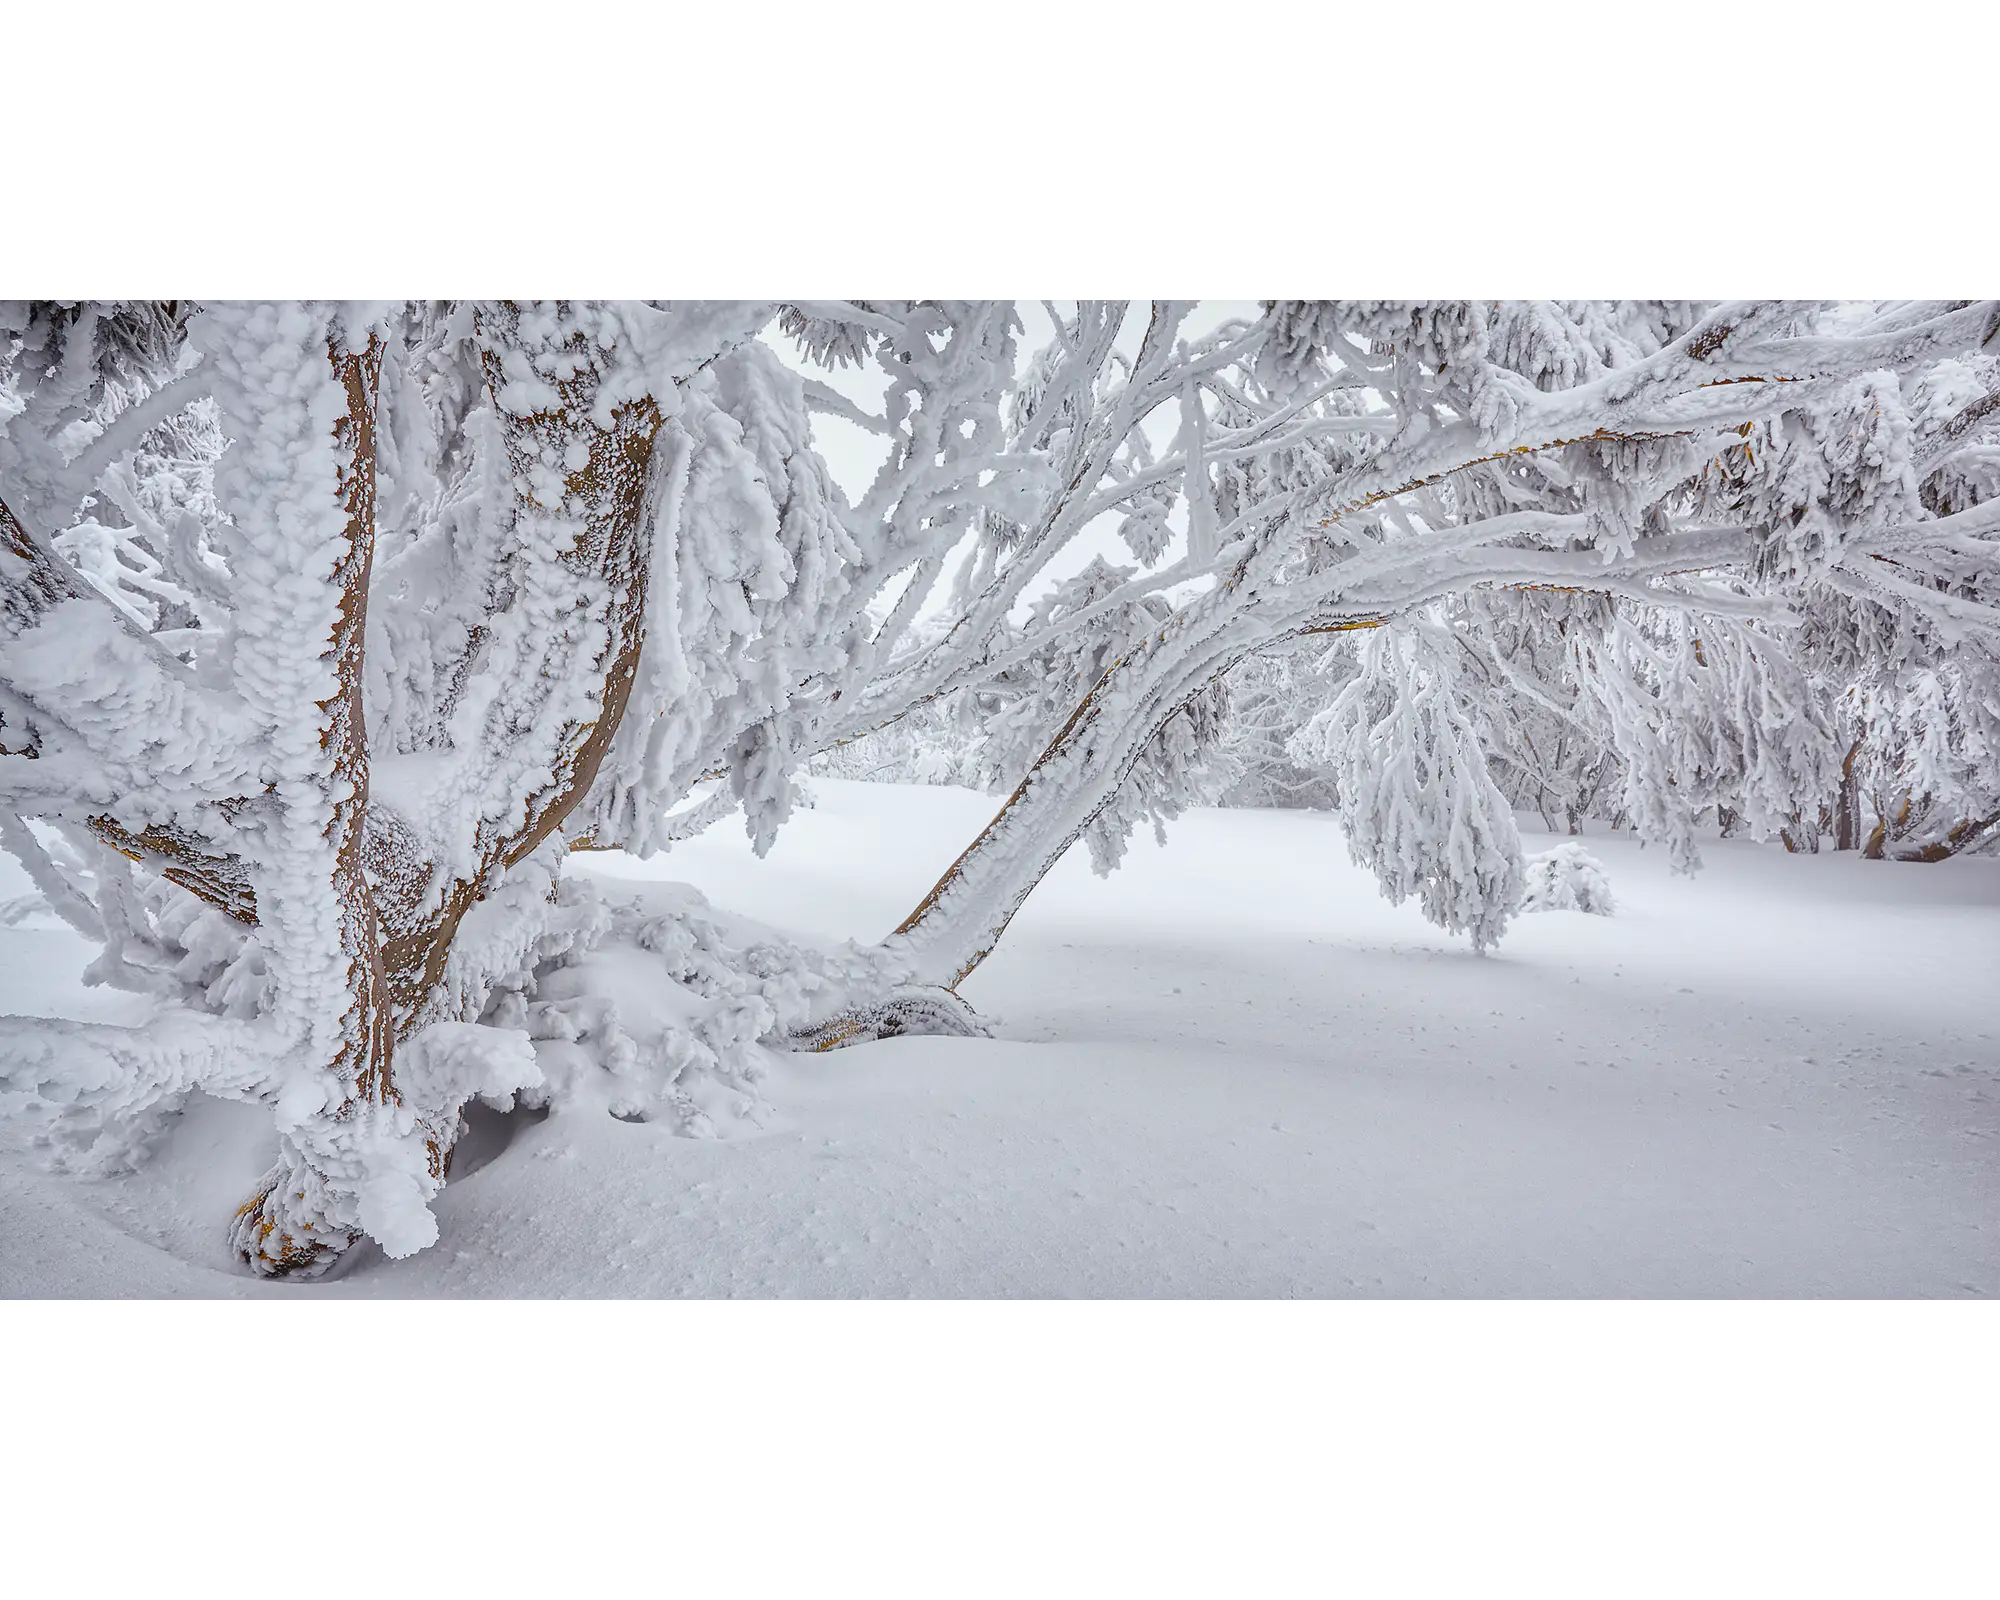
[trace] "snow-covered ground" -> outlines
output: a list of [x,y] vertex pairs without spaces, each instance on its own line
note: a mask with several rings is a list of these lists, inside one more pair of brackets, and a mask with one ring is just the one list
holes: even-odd
[[[705,1142],[597,1114],[481,1116],[437,1205],[441,1242],[402,1262],[365,1247],[334,1282],[262,1284],[229,1270],[223,1223],[271,1155],[266,1113],[202,1100],[139,1175],[84,1183],[0,1156],[0,1292],[7,1295],[1280,1296],[1970,1296],[2000,1293],[2000,860],[1913,866],[1717,841],[1692,882],[1626,838],[1592,838],[1620,905],[1613,919],[1560,911],[1519,918],[1497,954],[1481,958],[1378,896],[1321,814],[1206,810],[1185,817],[1161,851],[1142,838],[1109,881],[1073,853],[1045,882],[964,993],[996,1026],[993,1040],[902,1039],[784,1061],[767,1090],[776,1113],[763,1133]],[[968,790],[816,781],[816,798],[758,863],[732,823],[647,864],[612,854],[585,859],[602,877],[691,880],[719,906],[817,941],[876,936],[896,923],[994,808]],[[0,1010],[129,1019],[147,1002],[77,985],[85,947],[59,924],[0,927]],[[12,862],[0,860],[0,900],[26,888]]]

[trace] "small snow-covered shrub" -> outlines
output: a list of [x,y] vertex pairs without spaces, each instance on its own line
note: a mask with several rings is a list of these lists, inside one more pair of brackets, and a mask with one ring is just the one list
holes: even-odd
[[1524,912],[1575,910],[1606,916],[1614,914],[1616,906],[1603,865],[1579,843],[1567,842],[1527,858],[1524,890],[1519,909]]

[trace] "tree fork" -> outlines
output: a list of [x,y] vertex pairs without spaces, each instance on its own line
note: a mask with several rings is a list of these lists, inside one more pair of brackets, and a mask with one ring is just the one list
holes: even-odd
[[[364,853],[374,870],[356,873],[365,886],[372,878],[370,990],[381,1038],[380,1075],[368,1082],[377,1099],[400,1099],[387,1070],[395,1045],[441,1017],[437,1002],[462,918],[483,898],[496,873],[517,865],[555,834],[591,787],[625,714],[643,643],[648,569],[645,487],[662,413],[650,395],[629,401],[612,411],[608,429],[592,421],[599,381],[585,359],[573,376],[555,381],[556,406],[524,417],[502,413],[518,513],[539,508],[530,483],[552,440],[561,459],[571,442],[586,442],[586,460],[563,476],[564,501],[592,507],[582,534],[560,559],[579,572],[605,578],[616,595],[597,716],[567,725],[550,783],[528,799],[526,820],[517,830],[483,829],[473,870],[451,881],[433,903],[434,867],[394,870],[396,854],[418,845],[389,813],[375,813],[355,836],[357,867]],[[504,381],[499,355],[520,320],[510,306],[483,320],[490,343],[483,359],[489,388],[497,394]],[[425,1130],[432,1177],[444,1181],[456,1127],[434,1126]],[[297,1247],[291,1259],[281,1250],[275,1270],[317,1272],[331,1259],[326,1244]],[[360,640],[365,613],[365,564],[355,605],[354,728],[359,731]],[[272,1191],[268,1183],[238,1214],[239,1237],[247,1215],[262,1224]],[[372,533],[372,411],[364,435],[371,449],[367,485]],[[351,1116],[358,1099],[339,1113]]]
[[[651,396],[616,407],[607,430],[590,420],[598,386],[585,362],[577,375],[554,383],[558,406],[523,418],[503,416],[518,509],[536,508],[530,484],[544,436],[587,441],[588,459],[562,479],[566,496],[598,509],[563,562],[580,571],[598,572],[611,582],[617,600],[597,717],[569,725],[551,784],[528,799],[526,823],[516,831],[485,830],[479,838],[477,868],[447,886],[435,911],[418,914],[430,878],[393,917],[384,946],[391,992],[406,1030],[428,1020],[427,1003],[441,984],[458,925],[483,895],[495,871],[518,865],[558,831],[591,787],[625,715],[643,644],[648,578],[648,530],[643,524],[646,482],[662,415]],[[518,313],[507,306],[481,321],[490,342],[482,358],[489,387],[496,394],[505,382],[499,350],[518,323]]]

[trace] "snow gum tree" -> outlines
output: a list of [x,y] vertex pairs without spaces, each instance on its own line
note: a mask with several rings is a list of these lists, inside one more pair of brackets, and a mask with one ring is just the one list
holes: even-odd
[[[322,1273],[365,1236],[397,1255],[425,1246],[467,1100],[556,1093],[539,1040],[592,1040],[633,1105],[697,1119],[688,1072],[732,1075],[757,1051],[977,1026],[956,994],[1049,867],[1080,838],[1108,871],[1133,827],[1242,784],[1323,785],[1385,891],[1490,945],[1524,894],[1516,804],[1575,820],[1612,809],[1691,868],[1704,815],[1808,849],[1824,829],[1874,852],[1931,858],[1988,844],[1999,826],[2000,304],[1282,302],[1202,332],[1191,302],[1049,304],[1039,349],[1009,303],[0,304],[0,835],[44,902],[100,948],[89,979],[155,997],[144,1026],[0,1018],[0,1108],[55,1153],[101,1166],[138,1157],[193,1090],[269,1106],[278,1154],[231,1226],[236,1254],[258,1273]],[[761,851],[786,821],[806,762],[892,740],[1008,791],[997,814],[886,940],[837,953],[738,947],[699,909],[625,923],[562,868],[572,850],[653,852],[737,812]],[[604,938],[624,938],[716,1008],[697,1031],[645,1044],[548,972]],[[825,418],[875,441],[881,466],[850,500],[814,444]],[[854,370],[873,399],[807,372]]]

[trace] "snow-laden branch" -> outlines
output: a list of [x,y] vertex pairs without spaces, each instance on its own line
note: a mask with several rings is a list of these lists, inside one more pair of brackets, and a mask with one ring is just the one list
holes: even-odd
[[806,379],[803,384],[807,403],[815,412],[840,418],[867,432],[880,436],[894,438],[895,430],[885,418],[866,411],[826,384],[816,379]]
[[1927,618],[1950,641],[1978,635],[2000,645],[2000,607],[1943,592],[1899,575],[1887,557],[1877,556],[1865,563],[1842,563],[1828,571],[1824,579],[1830,586],[1855,597],[1894,604]]
[[66,464],[54,488],[56,498],[71,507],[96,488],[101,477],[120,457],[136,448],[147,433],[181,412],[208,392],[207,382],[197,368],[175,377],[120,412]]
[[0,847],[20,862],[48,906],[75,930],[88,938],[102,941],[106,930],[96,907],[50,857],[24,821],[12,812],[0,807]]
[[115,1169],[135,1154],[135,1126],[143,1129],[150,1113],[177,1108],[183,1096],[199,1088],[220,1098],[265,1099],[275,1095],[282,1081],[282,1034],[268,1023],[227,1019],[168,1007],[141,1026],[123,1027],[40,1017],[0,1016],[0,1114],[22,1122],[86,1158],[93,1170]]
[[85,581],[0,501],[0,678],[14,711],[0,730],[0,798],[22,812],[80,820],[104,812],[134,831],[158,824],[187,824],[208,804],[262,792],[255,724],[237,698],[203,682]]

